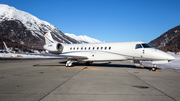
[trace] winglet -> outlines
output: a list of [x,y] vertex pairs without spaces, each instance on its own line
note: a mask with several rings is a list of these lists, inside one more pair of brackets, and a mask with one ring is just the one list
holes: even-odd
[[48,32],[45,32],[45,44],[55,43],[54,42],[54,41],[51,35],[50,31],[46,31]]

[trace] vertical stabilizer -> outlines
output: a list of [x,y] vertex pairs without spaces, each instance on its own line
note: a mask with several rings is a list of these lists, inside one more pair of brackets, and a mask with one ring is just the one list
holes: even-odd
[[54,41],[51,35],[50,31],[46,31],[48,32],[45,32],[45,44],[55,43],[54,42]]

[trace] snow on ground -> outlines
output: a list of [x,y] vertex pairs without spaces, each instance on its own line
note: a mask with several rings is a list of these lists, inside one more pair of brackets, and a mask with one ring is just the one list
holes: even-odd
[[0,53],[0,59],[52,59],[63,58],[61,57],[57,57],[49,56],[45,56],[33,54],[21,54],[7,53]]
[[[158,69],[159,68],[171,70],[175,71],[180,72],[180,55],[177,55],[173,53],[168,52],[168,54],[173,55],[171,56],[175,57],[175,60],[171,61],[171,63],[157,64]],[[149,61],[144,61],[141,63],[145,66],[152,66],[152,63]]]
[[180,72],[180,55],[178,55],[171,53],[167,53],[175,57],[175,60],[171,61],[171,63],[163,64],[158,64],[157,67],[160,68],[166,69],[173,70]]

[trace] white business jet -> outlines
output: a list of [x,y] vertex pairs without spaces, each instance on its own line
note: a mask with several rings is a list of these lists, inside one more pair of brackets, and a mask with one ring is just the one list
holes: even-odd
[[66,63],[66,65],[67,67],[72,66],[73,61],[81,62],[85,62],[87,64],[85,65],[90,65],[94,62],[103,61],[116,61],[129,60],[133,60],[135,64],[140,64],[140,61],[152,61],[153,66],[152,67],[152,71],[156,71],[157,67],[156,68],[156,64],[161,63],[169,63],[176,58],[160,50],[153,48],[149,45],[146,43],[140,41],[134,42],[119,42],[107,43],[103,43],[79,44],[65,44],[54,41],[52,37],[50,32],[46,32],[45,37],[46,44],[44,45],[44,49],[48,50],[50,53],[55,54],[59,54],[57,55],[61,57],[65,57],[68,59]]

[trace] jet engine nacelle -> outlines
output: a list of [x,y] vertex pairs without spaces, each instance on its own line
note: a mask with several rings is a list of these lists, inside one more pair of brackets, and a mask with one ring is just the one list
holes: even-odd
[[48,50],[50,53],[57,54],[61,54],[63,50],[63,45],[60,43],[50,43],[52,44],[48,44],[44,45],[44,49]]

